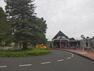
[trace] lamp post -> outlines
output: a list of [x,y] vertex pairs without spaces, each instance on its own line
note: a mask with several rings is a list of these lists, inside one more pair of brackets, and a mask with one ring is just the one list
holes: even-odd
[[88,52],[90,48],[90,41],[88,36],[86,39],[86,45]]
[[61,47],[61,38],[60,40],[60,49]]
[[86,46],[86,40],[84,35],[81,35],[82,40],[83,38],[82,42],[83,40],[83,45],[84,45],[82,49],[84,51],[86,49],[84,49]]
[[50,47],[53,48],[53,42],[52,40],[51,45]]

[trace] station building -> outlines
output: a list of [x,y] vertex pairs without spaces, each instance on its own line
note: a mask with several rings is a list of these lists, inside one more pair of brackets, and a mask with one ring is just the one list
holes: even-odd
[[65,34],[63,32],[59,31],[53,38],[51,42],[51,48],[75,48],[73,49],[78,48],[82,48],[87,46],[83,46],[86,45],[86,42],[82,43],[84,41],[82,40],[75,40],[74,38],[70,38]]

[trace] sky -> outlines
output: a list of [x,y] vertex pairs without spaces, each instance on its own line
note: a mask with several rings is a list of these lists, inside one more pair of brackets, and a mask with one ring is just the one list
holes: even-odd
[[[34,2],[36,7],[35,12],[36,12],[38,17],[44,17],[45,21],[46,19],[47,27],[48,27],[46,35],[49,41],[50,40],[58,33],[59,29],[60,30],[64,33],[69,37],[71,37],[69,38],[73,37],[77,39],[80,39],[80,37],[82,34],[86,36],[85,37],[89,36],[90,37],[94,36],[94,0],[35,0],[35,2]],[[5,5],[6,4],[2,1],[4,0],[0,0],[0,6],[4,7]]]

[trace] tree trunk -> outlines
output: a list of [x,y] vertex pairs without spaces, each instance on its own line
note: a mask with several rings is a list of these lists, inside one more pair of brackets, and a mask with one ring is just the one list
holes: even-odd
[[23,42],[23,48],[24,50],[28,48],[27,45],[28,47],[27,42]]

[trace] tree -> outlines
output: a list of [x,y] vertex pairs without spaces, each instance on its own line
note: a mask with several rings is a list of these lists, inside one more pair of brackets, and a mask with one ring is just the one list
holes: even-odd
[[34,1],[30,0],[5,0],[6,4],[7,2],[6,8],[6,12],[8,20],[12,22],[12,24],[11,28],[12,32],[11,32],[14,37],[14,42],[19,43],[21,42],[22,46],[24,49],[27,48],[27,44],[30,39],[30,37],[29,39],[30,35],[32,35],[30,32],[31,28],[28,27],[29,23],[29,20],[32,19],[32,18],[34,14],[34,5],[31,3]]
[[4,43],[8,38],[8,34],[10,29],[10,25],[9,22],[8,23],[6,17],[5,13],[1,7],[0,10],[0,39],[1,45],[3,41]]
[[35,43],[39,43],[39,41],[40,43],[39,38],[40,40],[44,38],[45,39],[46,26],[45,22],[43,18],[39,18],[35,16],[34,10],[35,8],[33,2],[33,0],[5,0],[6,4],[7,3],[6,7],[6,11],[7,19],[12,23],[11,26],[11,32],[12,30],[11,34],[13,35],[14,39],[13,38],[14,42],[15,42],[21,45],[22,47],[22,48],[26,49],[27,47],[28,42],[34,42],[35,40]]
[[47,26],[46,21],[42,18],[34,17],[33,21],[32,19],[33,23],[32,25],[36,27],[31,27],[33,28],[31,32],[35,35],[33,37],[32,40],[33,40],[32,43],[36,45],[37,44],[41,44],[41,43],[45,44],[47,41],[45,34],[46,32]]

